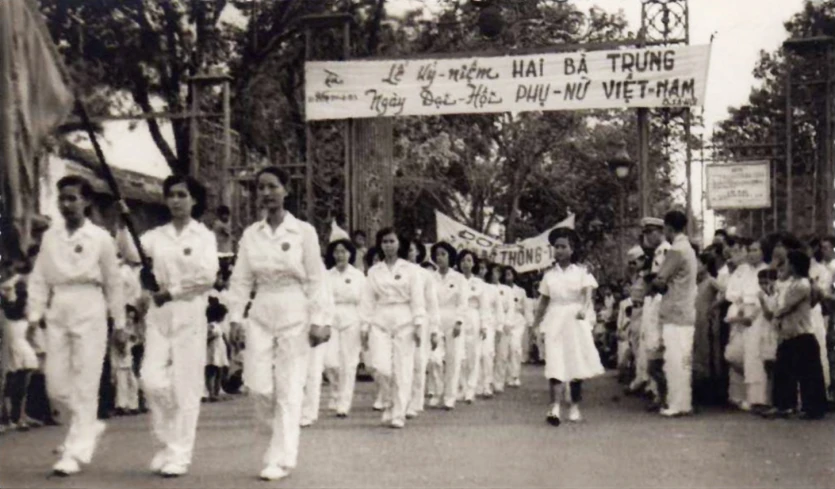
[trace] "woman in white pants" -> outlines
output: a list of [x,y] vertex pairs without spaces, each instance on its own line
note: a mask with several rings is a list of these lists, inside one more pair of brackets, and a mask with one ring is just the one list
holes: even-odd
[[512,267],[506,266],[503,270],[503,285],[509,289],[508,308],[505,319],[507,325],[504,337],[507,341],[503,357],[505,364],[503,371],[504,376],[500,378],[498,382],[505,382],[510,387],[520,387],[520,382],[522,358],[523,338],[527,323],[526,316],[526,307],[527,295],[524,289],[516,284],[516,272]]
[[433,395],[429,402],[430,407],[438,406],[442,401],[444,409],[452,410],[455,406],[464,354],[464,338],[461,332],[468,317],[468,294],[469,284],[463,275],[453,269],[457,259],[457,253],[454,247],[448,243],[442,241],[432,246],[431,251],[432,261],[437,264],[438,270],[433,275],[439,303],[440,329],[439,349],[443,350],[443,355],[435,356],[429,367],[430,377],[434,386]]
[[503,324],[497,324],[495,336],[495,354],[493,384],[495,393],[502,393],[509,382],[508,376],[510,361],[510,348],[512,328],[511,320],[513,311],[513,289],[504,282],[504,266],[494,265],[490,271],[490,281],[497,286],[499,293],[499,302],[502,312]]
[[394,428],[404,428],[407,406],[411,398],[415,349],[420,343],[420,332],[426,320],[425,296],[421,269],[401,258],[407,251],[392,228],[384,228],[377,233],[377,248],[382,250],[383,261],[375,265],[369,270],[361,304],[361,312],[370,325],[369,337],[371,361],[384,394],[383,403],[385,408],[381,422]]
[[475,254],[468,250],[464,250],[460,253],[458,261],[458,268],[465,278],[468,285],[467,297],[468,303],[467,320],[464,326],[464,357],[462,365],[460,387],[458,399],[470,404],[474,401],[480,377],[481,349],[483,339],[486,337],[486,326],[488,319],[486,283],[473,273],[479,268],[479,261]]
[[360,318],[360,301],[366,282],[365,274],[352,265],[357,250],[350,240],[342,239],[329,244],[325,254],[325,262],[328,269],[329,286],[336,306],[332,335],[327,344],[329,358],[325,364],[335,366],[328,376],[331,381],[331,401],[337,417],[342,418],[347,417],[351,409],[354,392],[357,368],[360,354],[362,330],[367,328]]
[[297,463],[303,395],[310,349],[328,339],[332,301],[327,289],[325,268],[321,258],[318,236],[312,225],[299,220],[283,207],[288,191],[289,176],[278,167],[266,167],[256,174],[257,194],[261,207],[266,210],[266,218],[249,226],[244,232],[239,244],[238,256],[230,281],[229,295],[232,323],[240,323],[244,310],[252,292],[257,290],[249,313],[244,354],[244,382],[254,403],[256,420],[260,433],[269,438],[260,477],[265,480],[277,480],[287,477]]
[[416,348],[412,394],[406,413],[407,419],[412,419],[424,410],[427,378],[427,367],[431,350],[437,347],[440,319],[438,301],[438,296],[433,277],[433,272],[421,266],[426,257],[426,247],[418,241],[410,241],[407,257],[408,261],[416,265],[420,271],[424,288],[424,297],[427,313],[427,319],[420,331],[421,336],[420,345]]
[[[163,188],[167,206],[171,215],[171,222],[148,231],[141,237],[141,244],[153,264],[153,274],[159,287],[159,291],[152,291],[153,303],[147,313],[145,347],[140,377],[150,412],[155,438],[162,446],[151,461],[151,470],[169,478],[185,475],[191,462],[205,377],[208,293],[214,285],[219,267],[215,234],[196,219],[202,214],[205,203],[205,188],[193,178],[185,176],[171,176],[164,181]],[[151,289],[147,275],[143,273],[145,289]]]
[[496,353],[496,344],[497,332],[504,328],[504,306],[502,302],[499,281],[501,271],[499,266],[495,264],[482,264],[478,272],[480,276],[486,283],[484,290],[484,300],[482,306],[485,311],[485,318],[482,322],[482,329],[486,330],[482,337],[479,384],[477,388],[476,394],[487,398],[492,398],[494,394],[494,377]]

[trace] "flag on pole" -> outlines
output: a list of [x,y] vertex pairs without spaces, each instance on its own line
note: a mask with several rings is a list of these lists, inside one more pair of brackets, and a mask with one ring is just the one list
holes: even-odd
[[34,162],[37,152],[45,137],[68,116],[73,106],[74,97],[65,77],[59,55],[36,6],[28,0],[2,0],[0,4],[0,182],[4,198],[0,209],[6,230],[12,222],[24,244],[28,239],[29,224],[37,206],[37,173]]

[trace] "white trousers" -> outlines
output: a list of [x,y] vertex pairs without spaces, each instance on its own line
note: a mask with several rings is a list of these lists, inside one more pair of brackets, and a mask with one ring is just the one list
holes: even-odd
[[509,336],[509,355],[507,379],[509,381],[519,381],[521,376],[521,371],[523,356],[523,347],[524,337],[526,329],[524,325],[518,325],[513,328]]
[[411,397],[407,411],[418,413],[424,411],[427,374],[427,366],[431,349],[430,340],[430,336],[428,332],[428,328],[425,324],[421,330],[421,339],[420,346],[415,348],[413,377]]
[[512,380],[510,376],[511,352],[511,333],[503,328],[501,332],[496,332],[495,348],[494,375],[493,383],[496,391],[499,392],[503,391],[506,384]]
[[131,410],[136,410],[139,408],[138,385],[138,381],[131,367],[127,368],[119,368],[115,369],[116,398],[115,403],[116,408]]
[[474,400],[480,377],[481,353],[482,342],[479,328],[467,327],[462,333],[464,345],[464,358],[462,363],[460,384],[461,386],[459,398],[466,400]]
[[45,375],[48,395],[68,430],[63,444],[65,456],[69,456],[81,463],[90,463],[96,447],[96,433],[99,389],[103,365],[107,347],[107,316],[103,293],[100,288],[89,286],[57,287],[47,314]]
[[485,337],[482,341],[481,339],[480,380],[477,392],[479,394],[493,393],[494,376],[496,349],[496,332],[492,329],[487,329]]
[[375,358],[374,364],[377,377],[382,393],[384,406],[391,416],[392,421],[404,421],[407,408],[412,396],[413,378],[416,346],[413,327],[409,326],[398,328],[392,330],[384,329],[374,326],[370,331],[369,341]]
[[462,331],[456,339],[453,334],[453,329],[447,329],[444,333],[444,360],[434,365],[436,382],[435,395],[442,396],[444,406],[449,407],[454,407],[456,402],[461,375],[464,353],[464,334]]
[[325,364],[329,371],[331,401],[336,411],[340,413],[349,413],[351,409],[355,387],[357,369],[361,347],[361,333],[359,325],[353,325],[340,330],[333,329],[331,338],[327,343],[328,352]]
[[692,356],[695,326],[691,325],[664,324],[663,328],[664,360],[664,371],[668,385],[668,392],[667,397],[669,409],[675,412],[692,412]]
[[206,299],[204,295],[188,301],[169,302],[160,308],[152,307],[146,317],[146,330],[145,349],[140,377],[151,415],[152,432],[166,454],[166,460],[174,464],[187,465],[191,463],[200,409],[200,401],[205,389],[206,340],[207,336]]
[[307,422],[311,423],[318,420],[319,415],[324,368],[325,358],[330,341],[312,347],[308,358],[302,408],[301,422]]

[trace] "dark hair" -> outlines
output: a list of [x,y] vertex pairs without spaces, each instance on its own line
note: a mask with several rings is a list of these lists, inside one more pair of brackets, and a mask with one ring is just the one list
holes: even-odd
[[326,249],[324,260],[326,268],[330,269],[336,266],[334,254],[337,246],[342,245],[350,253],[349,263],[353,263],[356,258],[356,248],[350,240],[346,239],[341,239],[336,241],[329,243]]
[[[509,266],[502,266],[502,275],[500,278],[500,283],[511,286],[515,285],[515,284],[518,279],[518,275],[516,271],[513,267]],[[513,275],[513,279],[511,283],[505,283],[505,276],[507,271],[511,271]]]
[[164,197],[168,197],[173,186],[181,184],[185,184],[190,195],[195,202],[191,214],[193,218],[200,218],[205,210],[207,196],[205,187],[193,177],[186,175],[171,175],[164,180],[163,185],[163,193]]
[[374,265],[374,260],[381,251],[375,246],[368,249],[365,256],[364,260],[365,262],[366,268],[370,269]]
[[729,236],[726,230],[721,228],[719,229],[717,229],[714,234],[714,239],[716,236],[720,236],[720,235],[726,238]]
[[457,260],[457,267],[459,272],[461,272],[461,264],[466,256],[471,256],[473,260],[474,265],[473,266],[473,273],[477,273],[480,265],[480,261],[477,255],[471,250],[466,249],[461,251],[458,255]]
[[449,258],[449,268],[456,268],[458,258],[458,254],[455,248],[449,243],[445,241],[439,241],[432,246],[430,250],[430,256],[433,262],[437,263],[437,254],[438,250],[444,250],[448,254]]
[[819,262],[823,261],[823,256],[821,244],[821,239],[816,236],[812,236],[808,241],[809,247],[811,248],[814,259]]
[[792,234],[786,231],[783,231],[770,234],[763,239],[763,252],[766,263],[770,263],[773,258],[773,250],[779,245],[781,245],[789,251],[802,249],[802,243]]
[[423,268],[434,271],[437,270],[437,266],[433,263],[428,261],[422,263],[421,266]]
[[728,235],[726,235],[725,240],[725,247],[723,247],[721,251],[724,253],[724,249],[733,247],[736,243],[736,237]]
[[138,317],[139,312],[137,308],[133,305],[128,303],[125,307],[126,316],[129,312],[135,314],[133,315]]
[[579,246],[580,242],[579,235],[573,229],[567,228],[556,228],[549,233],[548,240],[551,246],[555,246],[556,239],[568,239],[572,250],[572,255],[570,261],[573,263],[577,263],[580,259],[580,248]]
[[224,205],[220,205],[217,209],[217,214],[229,214],[231,213],[231,209],[228,206]]
[[416,240],[410,240],[408,251],[413,244],[417,248],[417,252],[416,263],[419,264],[423,263],[425,261],[427,252],[426,250],[426,246],[422,243]]
[[502,265],[495,263],[490,263],[487,267],[486,277],[488,281],[488,284],[491,278],[494,271],[499,270],[500,274],[497,280],[497,284],[502,284]]
[[673,229],[676,233],[680,233],[685,230],[688,222],[688,217],[684,212],[677,210],[671,210],[666,213],[664,217],[664,224],[669,227]]
[[410,240],[402,238],[398,235],[393,227],[384,227],[377,232],[376,237],[376,247],[382,255],[382,241],[385,236],[392,234],[398,239],[399,244],[398,257],[402,258],[406,258],[410,244]]
[[366,233],[362,230],[356,230],[352,232],[352,237],[362,236],[367,238],[367,237]]
[[753,239],[744,236],[740,236],[736,238],[736,244],[742,247],[747,248],[752,244],[753,244]]
[[68,175],[60,178],[56,185],[57,189],[60,190],[72,186],[79,186],[81,196],[87,200],[91,200],[94,194],[94,191],[91,183],[84,177],[77,175]]
[[700,262],[704,265],[707,270],[708,274],[712,277],[716,278],[718,274],[717,260],[715,254],[711,252],[705,251],[699,255]]
[[787,258],[789,264],[793,270],[794,274],[798,275],[803,278],[808,278],[809,270],[811,263],[811,258],[801,251],[795,249],[788,251]]
[[287,187],[289,183],[290,179],[289,174],[284,170],[276,166],[268,166],[261,169],[255,174],[254,181],[257,183],[260,177],[265,174],[269,174],[275,176],[283,186]]

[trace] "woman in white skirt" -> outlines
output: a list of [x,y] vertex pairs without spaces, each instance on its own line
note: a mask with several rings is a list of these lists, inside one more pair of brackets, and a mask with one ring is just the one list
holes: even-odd
[[360,319],[360,301],[366,281],[365,275],[351,264],[355,260],[356,249],[350,240],[342,239],[329,244],[325,256],[325,263],[328,268],[328,276],[329,285],[336,307],[334,316],[332,336],[327,344],[328,351],[326,365],[335,366],[328,373],[328,377],[331,381],[331,406],[339,419],[348,416],[352,406],[356,376],[360,355],[362,330],[368,328]]
[[[541,327],[545,337],[545,376],[549,381],[551,406],[546,420],[554,426],[560,426],[560,405],[563,398],[568,397],[570,405],[569,421],[580,421],[581,381],[604,373],[592,334],[592,326],[587,319],[592,303],[592,294],[598,285],[593,276],[573,261],[578,240],[575,231],[559,227],[549,234],[549,241],[554,250],[557,264],[545,274],[539,288],[541,297],[536,316],[536,326]],[[565,391],[566,382],[570,387],[567,397]]]
[[411,397],[415,350],[420,344],[420,332],[426,320],[425,296],[421,269],[403,259],[407,250],[392,228],[384,228],[377,233],[377,248],[382,250],[383,261],[375,265],[369,270],[361,304],[362,315],[370,323],[369,340],[372,366],[383,391],[383,403],[385,407],[381,422],[394,428],[405,427],[406,411]]
[[[167,178],[163,184],[165,200],[171,216],[171,221],[144,234],[141,239],[142,246],[153,264],[153,272],[160,290],[151,292],[154,301],[146,315],[145,349],[140,375],[142,388],[146,396],[156,439],[162,446],[151,461],[151,470],[169,478],[186,474],[192,458],[204,381],[207,329],[206,307],[209,293],[215,283],[218,267],[216,241],[213,232],[195,219],[200,217],[205,206],[205,188],[191,177],[175,175]],[[151,289],[147,275],[143,274],[143,288]]]
[[269,439],[260,478],[264,480],[279,480],[288,476],[297,463],[304,388],[311,347],[327,341],[330,331],[332,300],[327,288],[325,268],[321,258],[318,236],[313,226],[298,219],[285,209],[284,201],[289,192],[289,174],[276,167],[266,167],[256,174],[257,195],[260,205],[266,212],[266,218],[249,226],[244,232],[239,244],[237,260],[230,281],[229,297],[232,322],[239,323],[251,293],[257,289],[249,314],[244,355],[244,383],[254,403],[258,431]]
[[464,277],[468,285],[467,296],[468,307],[467,312],[467,320],[464,325],[464,356],[461,371],[460,389],[458,399],[470,404],[474,401],[480,378],[480,371],[482,342],[486,335],[486,326],[489,320],[487,284],[475,273],[479,270],[480,264],[478,259],[474,253],[468,250],[463,250],[458,257],[458,270]]
[[463,275],[452,268],[456,265],[457,253],[452,244],[442,241],[432,246],[431,251],[432,260],[439,268],[433,275],[438,296],[441,338],[431,357],[429,371],[433,394],[428,404],[432,407],[440,405],[442,400],[444,409],[452,410],[455,406],[464,352],[464,339],[462,332],[468,317],[468,294],[469,284]]

